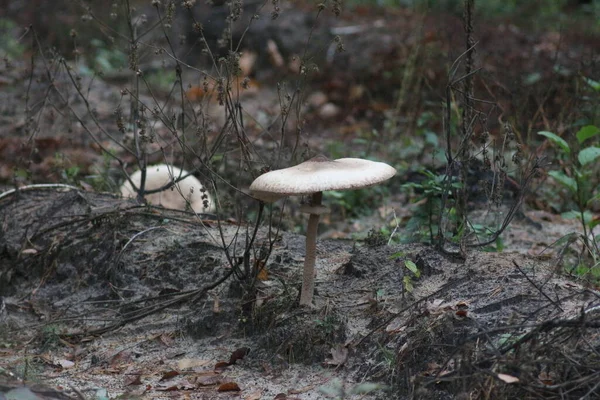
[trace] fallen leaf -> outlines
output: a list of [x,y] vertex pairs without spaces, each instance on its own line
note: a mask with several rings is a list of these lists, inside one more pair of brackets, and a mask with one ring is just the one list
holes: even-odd
[[84,191],[89,192],[94,192],[95,190],[93,186],[83,181],[79,181],[78,183],[80,187],[81,186]]
[[285,65],[285,63],[283,57],[279,51],[279,49],[277,45],[273,40],[269,39],[267,42],[267,52],[269,56],[271,63],[276,67],[280,68]]
[[38,252],[39,251],[33,248],[28,248],[30,249],[25,249],[21,251],[21,254],[37,254]]
[[217,390],[219,392],[224,392],[239,391],[241,390],[237,383],[233,382],[227,382],[220,385]]
[[197,387],[196,386],[185,379],[183,379],[178,381],[166,384],[165,384],[160,383],[155,386],[156,391],[165,391],[188,390],[193,390]]
[[181,374],[179,372],[175,370],[171,370],[164,373],[160,379],[160,381],[163,381],[171,379]]
[[168,347],[171,347],[173,343],[173,339],[171,335],[169,334],[161,334],[159,337],[159,341],[163,344]]
[[59,366],[64,369],[72,368],[75,364],[74,362],[68,360],[64,360],[64,359],[62,360],[58,360],[54,363],[58,366]]
[[130,362],[132,361],[132,356],[130,352],[126,351],[121,351],[117,353],[111,358],[109,365],[114,368]]
[[209,365],[212,361],[213,360],[202,359],[198,359],[186,358],[178,361],[177,365],[177,369],[180,370],[188,370]]
[[335,347],[330,349],[330,356],[323,364],[324,366],[337,367],[341,366],[347,361],[348,353],[348,349],[342,345],[338,345]]
[[221,362],[217,362],[214,367],[214,370],[223,370],[227,368],[230,364],[229,363],[224,361],[219,361]]
[[244,347],[236,349],[231,355],[229,361],[229,365],[233,365],[239,360],[243,360],[246,355],[250,353],[250,348]]
[[160,384],[155,385],[155,390],[160,391],[174,391],[178,390],[177,385],[172,383],[168,385],[158,383]]
[[391,333],[400,333],[406,330],[406,325],[404,325],[404,320],[398,317],[393,320],[386,326],[385,331]]
[[199,386],[214,386],[220,384],[222,381],[222,377],[217,374],[213,374],[215,375],[205,376],[199,377],[196,382]]
[[[290,389],[288,392],[292,394],[301,394],[315,389],[316,385],[307,385],[309,386],[305,386],[299,389]],[[292,400],[292,398],[287,398],[288,400]]]
[[214,297],[213,306],[213,313],[217,314],[221,312],[220,307],[219,297],[217,296]]
[[262,397],[262,391],[260,390],[253,392],[246,395],[243,399],[246,400],[260,400]]
[[519,382],[519,379],[516,377],[506,374],[499,373],[497,376],[498,378],[506,383],[514,383]]
[[554,384],[554,380],[551,375],[546,372],[542,371],[538,376],[539,381],[545,385],[552,385]]
[[268,272],[266,267],[264,261],[258,261],[257,264],[259,271],[257,275],[257,279],[261,281],[265,281],[269,279]]
[[128,386],[135,385],[135,386],[143,384],[142,383],[141,378],[142,374],[140,373],[136,373],[138,374],[127,375],[125,378],[124,382],[126,386]]
[[400,348],[397,353],[397,358],[400,359],[407,352],[409,343],[408,340],[400,347]]
[[247,76],[251,74],[255,64],[258,57],[257,53],[250,51],[245,50],[240,56],[238,64],[244,76]]

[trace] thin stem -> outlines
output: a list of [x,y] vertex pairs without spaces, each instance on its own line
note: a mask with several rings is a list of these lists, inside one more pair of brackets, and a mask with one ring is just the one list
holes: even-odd
[[[311,306],[313,297],[314,289],[316,250],[316,240],[320,215],[318,214],[310,214],[306,235],[306,251],[303,275],[303,281],[300,300],[300,306]],[[322,196],[322,192],[315,192],[311,198],[311,206],[317,206],[321,205]]]

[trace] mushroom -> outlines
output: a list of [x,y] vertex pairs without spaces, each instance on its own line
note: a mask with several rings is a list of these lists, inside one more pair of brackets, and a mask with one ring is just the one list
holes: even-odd
[[320,215],[328,212],[327,208],[321,204],[323,191],[330,190],[338,190],[357,189],[376,185],[394,176],[396,172],[394,168],[384,163],[354,158],[344,158],[331,161],[323,156],[318,156],[293,167],[273,171],[263,174],[253,181],[250,187],[250,191],[254,197],[264,202],[273,202],[283,197],[293,195],[311,195],[309,204],[302,207],[301,211],[310,214],[306,234],[306,249],[300,305],[311,305],[314,291],[314,269],[316,257],[316,241],[317,231]]
[[[176,167],[164,164],[161,164],[147,167],[146,172],[145,191],[149,191],[159,189],[168,185],[180,177],[187,176],[175,184],[176,188],[172,187],[156,193],[146,194],[146,199],[150,204],[161,205],[166,208],[185,210],[189,201],[191,209],[198,213],[205,213],[214,211],[214,203],[211,197],[199,180],[187,172]],[[137,197],[137,192],[128,180],[121,186],[120,191],[123,197]],[[142,174],[139,169],[129,177],[138,189],[140,187]]]

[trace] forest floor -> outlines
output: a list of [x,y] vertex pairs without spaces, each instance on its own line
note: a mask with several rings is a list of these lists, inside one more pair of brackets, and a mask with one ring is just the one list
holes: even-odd
[[[10,285],[4,285],[6,310],[2,323],[0,368],[27,376],[28,382],[44,382],[73,394],[74,387],[87,398],[102,398],[102,392],[123,398],[274,399],[372,398],[363,394],[351,395],[368,383],[381,385],[368,388],[376,398],[415,396],[424,399],[447,398],[461,383],[465,352],[475,352],[480,363],[487,359],[497,377],[484,385],[489,389],[522,380],[524,385],[535,385],[549,372],[525,369],[530,359],[553,349],[578,357],[584,339],[592,349],[600,340],[597,329],[559,345],[552,336],[576,322],[577,329],[586,329],[583,321],[597,324],[600,293],[559,273],[556,255],[532,256],[516,252],[493,253],[472,251],[465,261],[443,257],[425,245],[397,245],[329,239],[319,241],[315,309],[296,308],[304,251],[304,237],[285,233],[276,236],[266,275],[258,283],[256,308],[247,316],[242,309],[240,282],[233,278],[212,287],[231,270],[218,241],[221,236],[229,243],[250,227],[193,219],[180,212],[169,212],[137,206],[113,196],[73,190],[32,189],[0,199],[0,215],[7,234],[2,259],[4,272],[13,271]],[[514,222],[508,235],[527,248],[537,249],[564,235],[560,230],[532,228],[529,221]],[[523,367],[511,366],[509,347],[522,340]],[[524,341],[526,332],[533,332],[549,320],[557,324]],[[404,265],[408,259],[417,265],[422,276],[413,276]],[[269,242],[269,233],[261,228],[255,241],[261,244]],[[392,383],[404,391],[391,394],[380,389]],[[238,237],[238,249],[232,248],[233,256],[240,257],[245,243]],[[403,278],[410,275],[413,289],[408,291]],[[2,386],[6,392],[19,386],[16,382]],[[146,318],[137,318],[149,310],[155,310]],[[476,385],[467,389],[473,392],[484,389]],[[24,245],[21,240],[26,234],[31,239]]]

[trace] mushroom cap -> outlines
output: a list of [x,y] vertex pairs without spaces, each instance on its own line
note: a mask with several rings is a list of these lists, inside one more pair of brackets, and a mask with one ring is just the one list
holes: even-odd
[[294,195],[305,195],[328,190],[338,190],[357,189],[376,185],[390,178],[396,174],[396,169],[384,163],[354,158],[344,158],[331,161],[323,156],[318,156],[292,167],[268,172],[260,176],[251,184],[250,189],[253,196],[265,202],[273,202],[285,196]]
[[[170,188],[160,192],[145,195],[146,199],[149,203],[156,205],[161,205],[166,208],[185,210],[189,200],[191,209],[198,213],[214,212],[214,201],[199,180],[192,175],[190,175],[175,184],[179,189]],[[158,189],[170,183],[175,179],[188,174],[188,172],[179,168],[170,165],[160,164],[159,165],[147,166],[145,189],[150,190]],[[125,181],[120,190],[123,197],[136,197],[137,193],[129,182]],[[130,178],[138,188],[140,187],[142,172],[139,170],[131,174]]]

